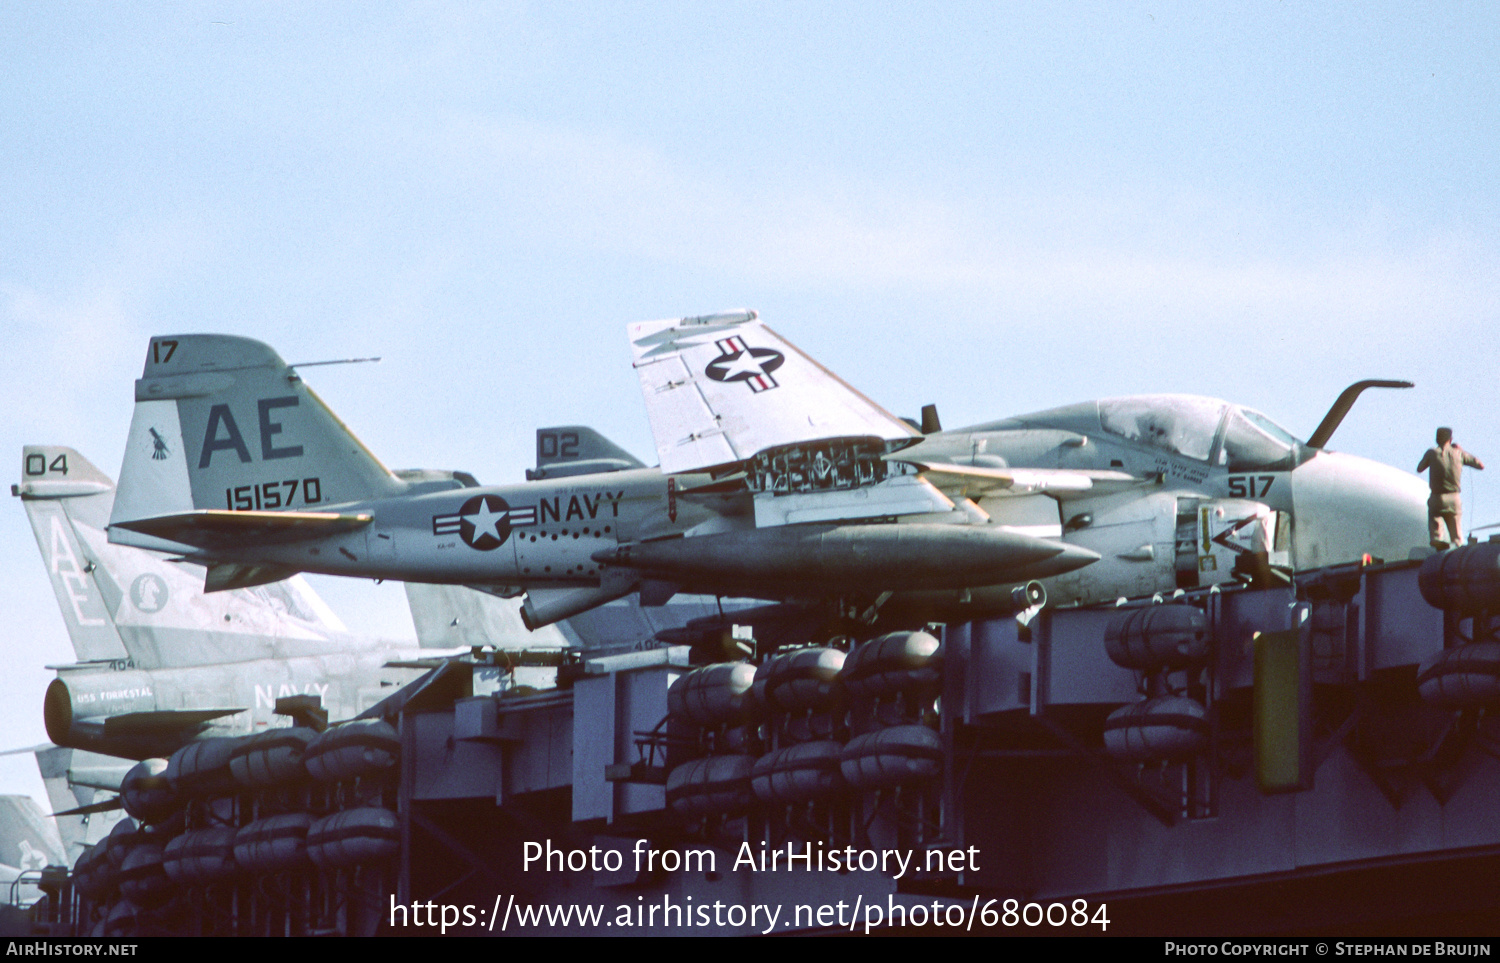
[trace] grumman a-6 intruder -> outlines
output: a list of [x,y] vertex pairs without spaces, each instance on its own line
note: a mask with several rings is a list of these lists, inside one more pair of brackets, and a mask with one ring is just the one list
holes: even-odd
[[259,584],[299,571],[469,584],[499,594],[528,594],[522,609],[529,626],[548,624],[636,591],[647,605],[686,591],[834,608],[883,625],[974,617],[1038,602],[1045,592],[1056,603],[1083,603],[1237,579],[1264,580],[1368,555],[1400,559],[1425,542],[1425,490],[1415,477],[1361,458],[1320,450],[1357,391],[1347,392],[1309,442],[1301,442],[1254,411],[1211,399],[1169,395],[1108,399],[945,433],[931,416],[926,433],[887,413],[762,325],[753,312],[637,324],[630,332],[662,468],[647,468],[585,427],[539,431],[538,468],[524,484],[484,488],[457,472],[389,472],[362,446],[270,348],[253,340],[212,334],[153,338],[147,351],[110,539],[175,552],[208,566],[208,589]]
[[[779,598],[804,592],[889,591],[906,587],[957,591],[970,584],[1022,583],[1094,562],[1094,552],[999,526],[955,526],[945,517],[931,524],[887,525],[882,517],[770,530],[756,525],[749,496],[737,483],[723,487],[710,474],[664,475],[639,463],[586,429],[557,430],[552,451],[526,484],[482,488],[462,472],[390,472],[365,449],[267,345],[240,337],[195,335],[151,339],[109,533],[113,541],[171,552],[208,565],[208,590],[258,585],[301,571],[466,584],[505,594],[529,593],[522,611],[531,626],[548,624],[655,584],[627,565],[613,563],[615,553],[667,539],[713,548],[721,557],[741,559],[721,570],[713,594]],[[909,498],[882,515],[906,514]],[[915,478],[924,498],[937,494]]]
[[[669,475],[710,473],[721,491],[733,485],[746,493],[758,534],[886,516],[893,534],[912,524],[946,523],[964,532],[1012,531],[1048,539],[1098,560],[1042,580],[1053,604],[1089,603],[1227,582],[1284,580],[1295,571],[1373,557],[1402,560],[1425,543],[1426,489],[1412,474],[1323,448],[1360,393],[1368,387],[1411,387],[1407,382],[1366,381],[1345,390],[1308,442],[1301,441],[1258,412],[1213,398],[1163,394],[1095,400],[945,433],[930,408],[921,426],[893,417],[746,312],[632,324],[630,339],[662,468]],[[713,549],[718,538],[621,547],[609,559],[645,576],[676,581],[689,590],[706,591],[754,580],[754,572],[733,568],[738,552]],[[866,592],[888,614],[912,621],[969,617],[1012,605],[1006,579],[979,577],[956,591]],[[705,486],[678,481],[679,489],[704,490]]]

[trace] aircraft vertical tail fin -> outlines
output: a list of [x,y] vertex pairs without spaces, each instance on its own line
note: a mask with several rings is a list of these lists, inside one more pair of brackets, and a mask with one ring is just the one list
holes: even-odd
[[536,433],[537,451],[536,468],[527,471],[526,478],[532,480],[631,469],[645,467],[641,461],[593,429],[585,426],[572,425],[537,429]]
[[16,486],[32,526],[79,661],[130,661],[136,668],[147,669],[235,662],[275,656],[278,641],[322,642],[348,630],[300,577],[273,584],[204,595],[195,567],[165,561],[152,553],[110,543],[105,531],[114,495],[109,479],[74,449],[57,446],[26,446],[23,450],[23,482]]
[[[58,813],[92,805],[108,798],[108,791],[99,786],[106,781],[116,786],[135,761],[57,746],[35,749],[35,756],[53,813]],[[101,841],[125,814],[122,809],[109,812],[98,812],[86,815],[55,816],[54,821],[70,868],[86,847]]]
[[[320,511],[325,506],[400,493],[407,485],[382,465],[270,347],[256,340],[224,335],[182,335],[151,338],[142,377],[136,382],[136,403],[111,524],[205,509],[272,511]],[[115,541],[170,551],[181,547],[151,536],[115,528]]]
[[[529,662],[525,656],[515,659],[520,650],[542,651],[556,658],[570,645],[570,639],[556,626],[548,626],[533,633],[525,626],[520,614],[521,598],[503,598],[463,586],[414,583],[405,583],[413,622],[422,648],[491,647],[506,652],[504,664],[514,685],[551,688],[557,683],[556,662],[549,669]],[[499,674],[494,668],[477,669],[476,682],[487,672]]]
[[462,646],[489,646],[506,649],[566,647],[570,642],[555,626],[533,632],[526,627],[520,616],[521,599],[499,597],[459,585],[409,583],[405,586],[414,626],[422,648],[452,648]]
[[128,653],[113,620],[111,610],[94,577],[97,569],[96,554],[82,543],[69,516],[71,511],[80,521],[102,530],[110,515],[114,486],[106,476],[73,449],[57,446],[28,446],[23,447],[22,468],[23,479],[14,491],[21,497],[77,657],[82,662],[128,659]]
[[66,857],[56,826],[32,797],[23,795],[0,795],[0,867],[10,871],[5,874],[13,880],[16,873],[39,870],[48,865],[63,865]]

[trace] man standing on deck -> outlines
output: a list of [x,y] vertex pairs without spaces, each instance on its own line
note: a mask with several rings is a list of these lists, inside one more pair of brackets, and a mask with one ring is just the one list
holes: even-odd
[[[1427,450],[1417,468],[1417,472],[1428,471],[1430,488],[1429,506],[1430,536],[1432,547],[1439,550],[1459,546],[1462,542],[1460,531],[1461,511],[1460,497],[1462,468],[1466,465],[1483,471],[1484,463],[1452,441],[1452,429],[1447,427],[1439,427],[1436,433],[1436,445]],[[1449,537],[1445,540],[1443,531],[1445,523]]]

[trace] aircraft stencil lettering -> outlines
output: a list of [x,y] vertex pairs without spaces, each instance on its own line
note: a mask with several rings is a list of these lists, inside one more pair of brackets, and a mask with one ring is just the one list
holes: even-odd
[[[222,450],[234,451],[242,463],[251,463],[251,455],[228,404],[213,405],[210,410],[199,462],[199,468],[210,468],[214,452]],[[304,449],[300,446],[274,447],[275,436],[284,432],[284,425],[278,421],[272,421],[272,414],[276,409],[296,407],[300,402],[296,396],[257,399],[258,420],[261,460],[271,460],[300,457]]]
[[32,452],[25,457],[23,470],[26,477],[36,477],[45,475],[50,472],[67,475],[68,471],[67,458],[66,454],[60,454],[54,457],[49,464],[48,460],[45,454],[37,452]]
[[299,687],[285,683],[278,684],[255,685],[255,708],[273,709],[278,698],[299,695],[316,695],[325,701],[328,697],[331,685],[326,683],[309,682]]
[[539,461],[548,459],[567,460],[579,458],[579,434],[575,431],[544,431],[537,432],[537,455]]
[[79,701],[84,703],[129,700],[151,697],[153,693],[149,687],[138,687],[122,689],[83,693],[80,697]]
[[289,508],[296,502],[300,488],[303,505],[315,505],[322,501],[321,480],[315,476],[303,479],[291,479],[264,482],[225,489],[225,506],[227,510],[240,511],[256,511]]
[[84,604],[90,601],[87,578],[63,530],[64,520],[60,515],[53,515],[49,521],[50,570],[64,588],[65,595],[79,624],[89,626],[101,626],[105,624],[104,619],[85,615],[83,611]]
[[1276,475],[1260,475],[1248,476],[1232,475],[1227,477],[1227,488],[1230,498],[1265,498],[1268,494],[1277,477]]
[[555,521],[590,520],[598,517],[601,502],[608,501],[612,517],[618,517],[620,499],[624,493],[599,492],[591,496],[587,494],[569,496],[565,510],[562,506],[561,496],[540,500],[533,512],[539,514],[540,521],[544,523],[550,519]]

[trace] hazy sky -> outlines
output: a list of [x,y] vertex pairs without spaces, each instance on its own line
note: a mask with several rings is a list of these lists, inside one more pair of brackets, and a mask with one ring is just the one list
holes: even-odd
[[[313,369],[307,379],[388,466],[463,468],[494,484],[522,479],[538,425],[589,422],[648,461],[655,460],[623,330],[629,322],[751,306],[783,334],[899,415],[934,401],[949,427],[1109,394],[1180,390],[1249,403],[1305,437],[1343,386],[1362,377],[1406,377],[1417,390],[1366,396],[1332,446],[1411,469],[1439,424],[1500,468],[1493,388],[1500,295],[1500,9],[1492,4],[622,4],[0,3],[0,447],[17,481],[24,442],[70,444],[116,475],[148,335],[218,330],[261,338],[293,362],[380,354],[383,364]],[[43,665],[73,659],[24,514],[15,499],[0,515],[1,600],[8,624],[0,665],[0,715],[10,747],[42,742]],[[400,589],[320,578],[315,583],[353,629],[410,636]],[[1468,481],[1466,521],[1500,523],[1500,481],[1480,475]],[[40,791],[30,757],[0,759],[0,791]]]

